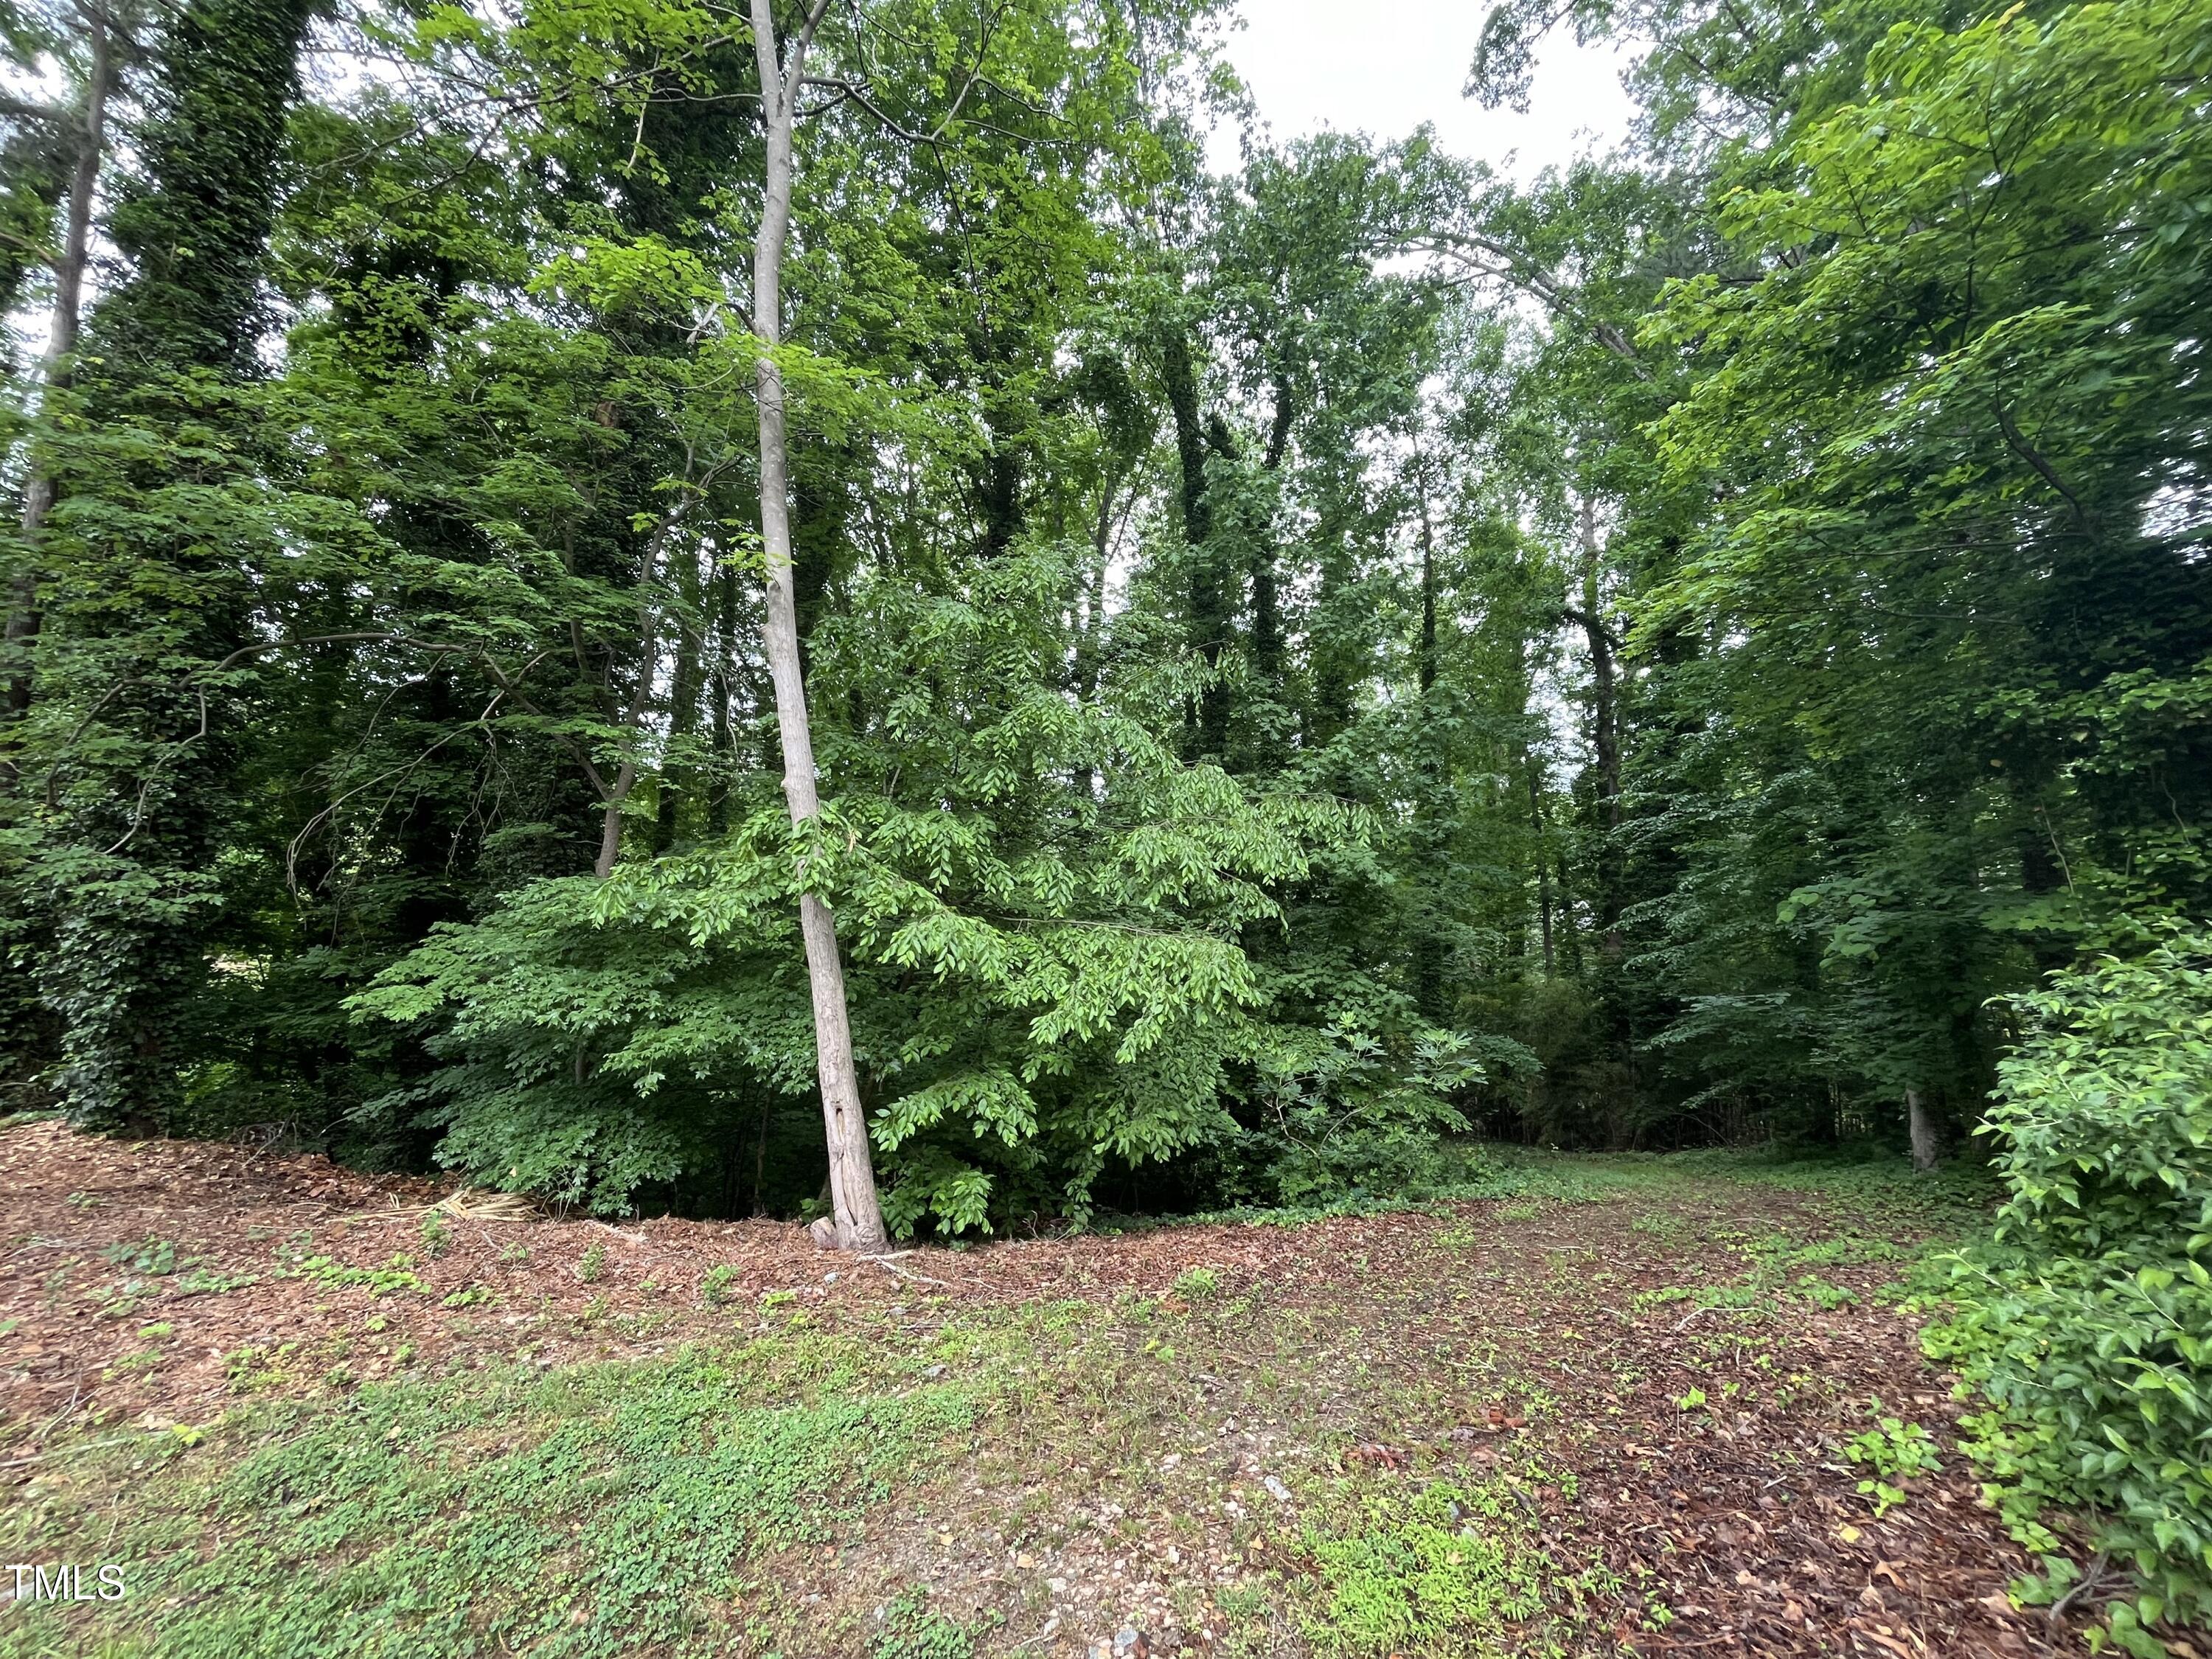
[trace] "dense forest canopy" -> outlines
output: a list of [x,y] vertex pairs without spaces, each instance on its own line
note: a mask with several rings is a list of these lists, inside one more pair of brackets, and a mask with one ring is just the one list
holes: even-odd
[[1548,29],[1628,42],[1641,113],[1632,143],[1519,185],[1429,137],[1246,137],[1239,169],[1206,170],[1206,131],[1250,118],[1212,0],[478,8],[267,0],[53,0],[10,9],[1,286],[14,319],[0,866],[8,1087],[94,1127],[270,1134],[616,1212],[812,1213],[824,1200],[821,1089],[850,1090],[892,1231],[939,1231],[1401,1188],[1468,1131],[1580,1146],[1656,1147],[1764,1137],[1957,1146],[1978,1123],[2027,989],[2090,953],[2184,939],[2207,911],[2212,687],[2206,88],[2212,21],[2202,0],[1929,14],[1924,8],[1504,4],[1488,17],[1468,94],[1516,100]]

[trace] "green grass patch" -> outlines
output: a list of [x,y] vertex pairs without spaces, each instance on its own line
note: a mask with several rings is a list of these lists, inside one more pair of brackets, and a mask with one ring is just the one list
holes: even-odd
[[885,1607],[883,1630],[872,1652],[872,1659],[974,1659],[977,1637],[994,1622],[988,1619],[972,1624],[957,1620],[928,1608],[926,1591],[917,1586],[902,1593]]
[[1344,1526],[1309,1525],[1302,1540],[1312,1575],[1291,1588],[1301,1604],[1301,1631],[1317,1654],[1358,1659],[1395,1654],[1470,1659],[1471,1655],[1560,1653],[1555,1617],[1577,1599],[1574,1589],[1540,1544],[1506,1477],[1470,1485],[1440,1480],[1413,1493],[1386,1489],[1368,1493],[1357,1521]]
[[[0,1631],[0,1653],[199,1656],[459,1656],[518,1651],[580,1659],[648,1647],[676,1654],[723,1650],[747,1562],[764,1551],[830,1536],[934,1467],[977,1419],[981,1397],[958,1381],[911,1385],[909,1365],[873,1358],[854,1340],[819,1335],[544,1372],[524,1364],[432,1382],[366,1386],[343,1401],[250,1407],[190,1450],[174,1435],[53,1461],[0,1526],[13,1559],[117,1561],[127,1565],[128,1600],[86,1607],[20,1604]],[[918,1626],[905,1653],[955,1654],[932,1626]]]

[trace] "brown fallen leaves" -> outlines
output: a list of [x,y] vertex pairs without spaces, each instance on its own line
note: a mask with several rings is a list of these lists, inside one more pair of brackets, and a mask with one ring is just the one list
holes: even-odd
[[[2011,1607],[2002,1587],[2028,1565],[2004,1539],[1952,1443],[1944,1382],[1927,1370],[1911,1327],[1873,1294],[1891,1267],[1823,1268],[1862,1298],[1838,1310],[1786,1300],[1759,1316],[1720,1310],[1682,1330],[1678,1307],[1640,1308],[1635,1293],[1741,1272],[1742,1259],[1695,1230],[1809,1237],[1862,1224],[1802,1194],[1717,1182],[1670,1243],[1632,1230],[1632,1204],[1553,1205],[1534,1228],[1474,1204],[1445,1213],[1339,1218],[1301,1227],[1162,1228],[1121,1237],[995,1242],[960,1254],[924,1249],[866,1262],[817,1253],[799,1228],[772,1222],[513,1220],[511,1203],[224,1145],[94,1140],[46,1122],[0,1132],[0,1401],[15,1445],[84,1419],[205,1422],[236,1399],[228,1355],[291,1345],[307,1359],[341,1342],[360,1381],[522,1353],[538,1364],[647,1353],[750,1328],[769,1292],[822,1323],[850,1311],[932,1330],[967,1304],[1156,1297],[1195,1260],[1209,1263],[1223,1300],[1248,1297],[1283,1322],[1208,1323],[1210,1304],[1170,1292],[1161,1311],[1190,1324],[1173,1379],[1246,1431],[1267,1412],[1249,1382],[1267,1365],[1296,1365],[1322,1405],[1296,1435],[1333,1447],[1340,1479],[1401,1486],[1540,1459],[1547,1475],[1515,1497],[1562,1573],[1604,1571],[1621,1598],[1591,1613],[1592,1650],[1767,1656],[1848,1655],[2021,1659],[2079,1651],[2079,1636]],[[1875,1397],[1912,1404],[1945,1446],[1944,1470],[1905,1505],[1876,1521],[1838,1451]],[[420,1288],[376,1297],[361,1285],[280,1277],[282,1248],[363,1270],[408,1254]],[[1320,1571],[1299,1547],[1275,1539],[1249,1559],[1293,1584]],[[265,1368],[255,1385],[278,1393],[320,1388],[326,1361]],[[154,1239],[174,1247],[173,1272],[134,1272],[128,1259]],[[1231,1550],[1224,1516],[1202,1515],[1191,1553]],[[133,1365],[151,1324],[168,1326],[157,1364]],[[942,1557],[935,1532],[910,1541],[918,1569]],[[1097,1626],[1065,1635],[1060,1659],[1087,1651]],[[1181,1407],[1162,1413],[1163,1434],[1184,1433]],[[1166,1651],[1139,1630],[1126,1652]],[[1180,1439],[1139,1449],[1149,1467]],[[434,1206],[441,1236],[434,1251],[423,1230]]]

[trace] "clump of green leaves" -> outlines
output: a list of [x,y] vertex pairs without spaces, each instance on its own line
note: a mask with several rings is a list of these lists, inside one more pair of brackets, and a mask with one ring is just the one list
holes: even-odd
[[1856,1491],[1871,1500],[1877,1519],[1906,1501],[1907,1493],[1897,1482],[1936,1473],[1941,1467],[1932,1436],[1922,1425],[1894,1417],[1879,1415],[1880,1401],[1875,1401],[1876,1425],[1846,1443],[1845,1454],[1851,1462],[1869,1468],[1870,1476],[1859,1481]]
[[258,1281],[258,1275],[241,1273],[224,1273],[204,1267],[194,1267],[179,1277],[171,1286],[173,1295],[182,1297],[223,1293],[250,1285]]
[[1832,1310],[1855,1304],[1858,1299],[1855,1292],[1816,1274],[1808,1273],[1798,1276],[1793,1288],[1797,1295],[1821,1308]]
[[307,1278],[320,1285],[333,1287],[357,1286],[366,1288],[373,1297],[403,1291],[427,1293],[428,1288],[415,1272],[415,1258],[404,1253],[397,1253],[377,1267],[363,1268],[340,1263],[325,1255],[316,1255],[301,1259],[289,1269],[292,1276]]
[[102,1253],[105,1259],[131,1273],[158,1276],[171,1273],[177,1265],[177,1254],[174,1242],[159,1237],[150,1237],[142,1242],[119,1243],[107,1247]]
[[1174,1284],[1174,1291],[1188,1300],[1195,1301],[1209,1299],[1217,1295],[1220,1288],[1219,1275],[1213,1268],[1195,1265],[1179,1274]]
[[595,1240],[586,1248],[574,1272],[580,1281],[586,1284],[597,1282],[603,1275],[607,1254],[604,1243]]
[[2140,1593],[2111,1609],[2112,1638],[2139,1655],[2160,1650],[2142,1627],[2165,1617],[2184,1624],[2212,1612],[2212,1474],[2202,1451],[2212,1434],[2212,938],[2173,935],[2136,957],[2104,957],[2013,1001],[2026,1034],[2000,1067],[2001,1089],[1986,1129],[2001,1139],[1997,1162],[2009,1191],[1992,1242],[1960,1257],[1952,1286],[1954,1316],[1926,1334],[1929,1352],[1954,1365],[1989,1408],[1966,1421],[1968,1452],[1989,1474],[2015,1535],[2045,1557],[2045,1577],[2028,1591],[2049,1600],[2075,1575],[2045,1516],[2053,1508],[2081,1514],[2085,1543],[2135,1573]]

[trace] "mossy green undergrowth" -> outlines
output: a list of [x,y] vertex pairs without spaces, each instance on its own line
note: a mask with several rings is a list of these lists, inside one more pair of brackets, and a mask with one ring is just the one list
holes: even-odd
[[1369,1656],[1419,1655],[1473,1659],[1489,1655],[1559,1653],[1572,1616],[1592,1587],[1562,1569],[1536,1535],[1508,1474],[1485,1480],[1437,1480],[1413,1491],[1378,1489],[1323,1522],[1307,1525],[1301,1542],[1314,1571],[1290,1585],[1303,1633],[1316,1654],[1364,1659]]
[[432,1382],[367,1387],[339,1402],[255,1404],[189,1449],[175,1435],[55,1460],[0,1525],[9,1559],[125,1563],[128,1599],[89,1606],[17,1603],[0,1632],[0,1652],[234,1659],[239,1656],[448,1656],[525,1651],[541,1656],[725,1650],[747,1562],[762,1552],[831,1534],[942,1462],[961,1443],[984,1403],[977,1384],[915,1379],[905,1360],[888,1369],[850,1339],[810,1335],[544,1372],[526,1363]]

